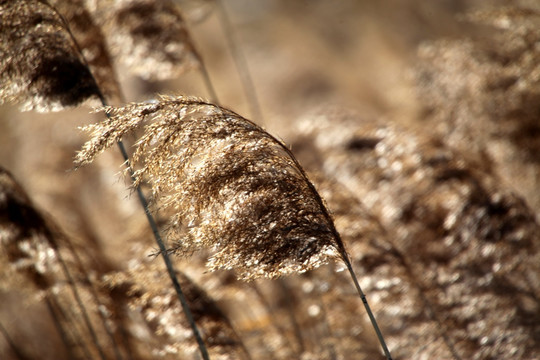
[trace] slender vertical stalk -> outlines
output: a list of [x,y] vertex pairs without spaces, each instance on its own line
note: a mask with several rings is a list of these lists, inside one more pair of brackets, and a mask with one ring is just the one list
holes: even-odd
[[210,97],[211,101],[214,103],[219,104],[219,101],[214,87],[210,77],[206,66],[200,55],[197,54],[198,60],[201,65],[200,64],[200,69],[202,77]]
[[[159,231],[158,227],[154,218],[150,211],[147,200],[139,186],[136,190],[139,200],[142,206],[158,246],[174,288],[178,298],[198,344],[201,355],[204,360],[209,360],[208,352],[194,319],[177,277],[175,270]],[[132,169],[129,162],[129,157],[123,142],[119,140],[118,146],[130,174],[132,181],[135,182]],[[89,65],[84,57],[79,45],[72,33],[66,20],[57,12],[64,21],[72,39],[77,47],[86,65],[90,71]],[[108,106],[106,99],[100,89],[98,95],[103,106]],[[91,71],[90,74],[94,77]]]
[[[158,227],[154,218],[150,211],[147,200],[139,186],[136,190],[140,202],[143,208],[161,254],[174,287],[175,291],[198,344],[201,355],[204,360],[209,360],[208,352],[203,340],[198,329],[186,299],[179,282],[173,265],[159,231]],[[123,142],[119,140],[118,146],[130,174],[131,179],[134,182],[133,170],[130,165],[129,161],[129,157]],[[81,50],[79,45],[71,31],[68,22],[63,18],[61,14],[57,12],[65,23],[68,31],[89,70],[90,68]],[[108,105],[105,97],[101,91],[98,84],[98,95],[102,105],[106,106]],[[90,72],[97,85],[97,82],[91,71]]]
[[[107,319],[103,311],[98,309],[98,312],[103,322],[104,328],[111,340],[113,344],[115,354],[118,359],[124,359],[120,351],[120,347],[114,335],[114,331],[108,323]],[[65,244],[84,274],[88,274],[82,261],[77,252],[70,241],[66,240]],[[101,304],[98,295],[94,287],[92,282],[87,278],[89,284],[88,289],[91,295],[98,307],[102,305]],[[127,358],[130,359],[133,357],[130,355],[131,351],[124,336],[125,348],[124,350],[127,354]],[[67,271],[67,267],[65,263],[61,257],[61,255],[58,250],[58,256],[59,260],[63,263],[62,267]],[[74,288],[73,291],[76,291],[75,284],[72,278],[69,281],[71,286]],[[71,275],[68,276],[71,278]]]
[[[62,269],[65,275],[73,296],[81,312],[84,322],[88,329],[90,336],[95,344],[100,355],[102,359],[106,359],[105,355],[99,343],[97,335],[91,322],[88,314],[79,293],[74,280],[65,262],[58,249],[57,248],[56,254]],[[115,352],[117,359],[123,359],[119,352],[117,345],[112,334],[108,334],[110,335],[114,345],[113,348]]]
[[381,331],[376,320],[365,295],[360,286],[351,264],[349,258],[345,254],[343,259],[349,272],[351,276],[357,291],[363,303],[379,341],[382,347],[387,360],[392,360],[392,358]]
[[[254,282],[251,286],[258,298],[270,317],[271,326],[274,328],[277,333],[282,335],[283,339],[283,343],[282,348],[290,348],[292,353],[294,351],[294,345],[293,347],[290,340],[287,335],[287,331],[281,323],[276,316],[270,316],[277,310],[270,302],[259,286]],[[296,352],[296,357],[299,358],[301,357],[302,351]],[[267,351],[268,355],[271,354]]]
[[[153,216],[150,211],[147,200],[139,186],[136,190],[139,200],[144,210],[163,259],[177,295],[183,309],[185,315],[192,329],[194,335],[198,344],[201,355],[204,360],[209,360],[209,355],[201,336],[190,309],[175,272],[174,267],[168,253],[160,234],[158,227]],[[122,155],[126,162],[133,184],[135,181],[133,174],[133,170],[129,164],[129,158],[123,142],[118,142],[118,146]]]
[[233,28],[225,6],[222,0],[216,0],[215,2],[219,8],[218,14],[229,49],[231,49],[234,61],[250,108],[252,119],[257,121],[260,124],[264,122],[259,102],[254,84],[251,76],[247,62],[243,53],[234,38]]
[[357,291],[363,303],[379,341],[387,360],[393,360],[377,322],[369,305],[366,297],[359,284],[353,269],[348,255],[340,235],[335,228],[332,218],[328,212],[324,203],[316,189],[307,176],[307,175],[292,153],[291,150],[276,139],[281,146],[281,147],[290,157],[294,162],[303,177],[307,183],[314,197],[317,201],[323,212],[328,219],[328,223],[332,225],[332,229],[339,253],[351,276]]
[[301,354],[305,352],[305,346],[300,326],[298,323],[294,309],[294,305],[291,296],[291,292],[287,284],[284,279],[280,278],[277,281],[281,291],[284,295],[285,305],[285,309],[289,317],[297,343],[298,347],[298,353]]
[[2,324],[1,322],[0,325],[0,332],[3,336],[8,345],[18,360],[30,360],[30,357],[25,354],[23,350],[18,348],[9,335],[7,331]]
[[[46,303],[54,324],[63,342],[68,353],[69,358],[80,358],[80,356],[75,356],[73,350],[76,345],[74,339],[83,339],[75,326],[71,326],[69,330],[73,335],[70,336],[67,329],[63,328],[61,316],[67,322],[68,317],[63,311],[61,307],[50,293],[45,296]],[[81,352],[84,353],[85,358],[91,360],[92,357],[89,350],[84,342],[76,344],[79,346]],[[52,300],[48,297],[52,296]]]

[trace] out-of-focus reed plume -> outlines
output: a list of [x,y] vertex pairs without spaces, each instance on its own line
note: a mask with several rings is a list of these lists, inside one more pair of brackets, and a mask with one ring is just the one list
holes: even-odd
[[37,0],[20,0],[16,1],[1,1],[0,6],[0,102],[19,102],[23,110],[54,111],[79,104],[89,98],[98,96],[98,88],[68,29],[68,25],[56,10],[45,2]]
[[[104,277],[105,286],[124,292],[127,299],[126,306],[140,313],[148,330],[144,332],[138,331],[137,334],[147,334],[138,339],[152,347],[152,355],[162,358],[192,357],[197,351],[197,346],[190,326],[183,315],[173,288],[168,285],[169,281],[161,266],[153,262],[145,262],[137,261],[130,269],[109,274]],[[240,339],[232,327],[228,319],[211,298],[189,278],[179,271],[177,275],[195,320],[199,328],[211,358],[224,360],[229,359],[245,359],[249,358]]]
[[[17,336],[19,340],[12,350],[30,357],[49,358],[67,358],[76,359],[92,357],[99,358],[120,358],[126,353],[127,345],[120,334],[121,318],[116,316],[109,293],[99,290],[95,280],[100,270],[104,271],[107,266],[94,257],[96,250],[88,247],[82,254],[71,241],[36,209],[24,191],[13,178],[10,173],[0,167],[0,259],[4,265],[0,279],[0,295],[5,301],[4,311],[15,311],[26,312],[25,308],[44,311],[42,324],[51,328],[46,337],[42,334],[26,345],[20,339],[35,336],[33,328],[20,321],[1,324],[9,336]],[[55,342],[55,351],[42,349]],[[18,302],[12,302],[15,295],[21,296]]]
[[[540,353],[539,343],[535,341],[540,325],[531,320],[538,314],[540,293],[540,245],[539,238],[540,228],[533,212],[521,198],[507,189],[488,164],[480,162],[474,153],[463,153],[449,147],[433,135],[371,120],[338,110],[330,115],[308,116],[299,126],[299,159],[303,159],[304,154],[318,160],[306,160],[308,168],[311,164],[344,185],[371,210],[386,231],[386,239],[391,243],[386,256],[401,270],[387,280],[402,282],[413,289],[419,296],[415,301],[403,302],[409,306],[394,308],[392,324],[398,325],[402,316],[407,319],[401,327],[389,328],[389,341],[398,341],[395,351],[396,355],[409,358],[418,356],[476,358],[494,357],[532,359]],[[431,332],[425,325],[417,327],[416,322],[423,323],[428,316],[436,325]],[[391,295],[383,302],[392,305]],[[411,341],[411,336],[419,340],[415,346]],[[404,338],[396,337],[396,331],[403,334]],[[382,309],[381,320],[387,321]],[[351,251],[353,257],[362,255]],[[408,317],[418,311],[417,317]]]
[[103,29],[112,54],[119,59],[119,66],[146,80],[164,80],[174,78],[189,70],[199,68],[199,58],[196,53],[182,15],[176,4],[171,0],[99,0],[97,1],[87,1],[95,19],[99,22]]
[[419,49],[419,59],[415,71],[418,93],[423,112],[420,121],[439,133],[445,142],[464,151],[483,154],[485,161],[492,162],[496,172],[538,212],[540,205],[539,187],[540,169],[538,153],[540,149],[540,125],[538,118],[540,107],[540,72],[538,66],[540,59],[540,7],[530,2],[531,8],[504,7],[474,12],[463,17],[463,21],[475,25],[478,33],[456,39],[446,39],[422,44]]
[[71,32],[83,56],[103,95],[108,99],[117,99],[121,98],[119,85],[117,81],[114,69],[113,64],[103,32],[90,12],[88,11],[84,0],[49,0],[49,2],[64,18],[68,24]]

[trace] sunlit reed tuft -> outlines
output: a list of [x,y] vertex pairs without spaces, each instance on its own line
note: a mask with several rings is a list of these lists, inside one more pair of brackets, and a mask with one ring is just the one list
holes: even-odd
[[303,272],[325,263],[330,255],[335,257],[339,248],[337,235],[331,218],[323,202],[286,146],[258,126],[233,112],[192,97],[163,97],[156,102],[133,104],[118,108],[108,107],[104,109],[110,119],[84,128],[93,136],[76,158],[79,165],[92,161],[97,154],[118,141],[126,134],[144,126],[144,133],[137,142],[132,164],[140,167],[135,173],[135,187],[147,180],[151,183],[155,206],[173,213],[167,229],[169,239],[174,240],[170,250],[184,255],[205,246],[215,250],[208,263],[209,268],[237,269],[241,278],[272,277],[288,273]]

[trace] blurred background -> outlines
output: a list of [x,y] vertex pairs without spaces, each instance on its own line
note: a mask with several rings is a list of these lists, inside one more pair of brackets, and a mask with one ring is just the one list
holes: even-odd
[[[217,95],[219,104],[251,119],[290,145],[328,203],[395,358],[486,359],[533,359],[540,356],[540,279],[538,167],[540,98],[540,6],[537,1],[419,1],[229,0],[225,1],[179,0],[192,42],[203,61]],[[8,170],[30,199],[27,205],[38,210],[60,240],[50,251],[64,253],[97,333],[97,341],[83,324],[83,311],[75,309],[72,286],[60,263],[45,272],[48,286],[39,286],[22,271],[28,263],[11,261],[0,277],[0,356],[4,359],[43,358],[100,358],[99,342],[107,358],[199,358],[185,323],[169,319],[182,316],[168,286],[160,260],[148,256],[156,250],[144,215],[121,174],[123,159],[110,149],[93,164],[74,171],[73,158],[88,137],[78,128],[102,119],[87,106],[48,114],[19,111],[15,105],[1,105],[0,110],[0,166]],[[202,330],[213,349],[213,358],[246,359],[245,348],[253,359],[366,359],[383,358],[359,300],[339,264],[331,264],[304,275],[245,283],[236,280],[233,272],[207,273],[204,267],[206,252],[178,260],[177,267],[189,277],[181,281],[198,286],[190,299],[200,311],[200,322],[215,324]],[[182,94],[211,97],[201,72],[194,69],[174,79],[153,82],[131,75],[121,63],[114,64],[127,102],[148,100],[159,94]],[[249,72],[254,89],[245,90],[241,78]],[[11,234],[4,215],[3,245]],[[216,316],[204,312],[216,305]],[[41,258],[39,249],[27,259]]]

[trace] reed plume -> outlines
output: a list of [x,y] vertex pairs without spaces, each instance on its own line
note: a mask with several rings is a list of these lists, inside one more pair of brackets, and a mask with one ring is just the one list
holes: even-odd
[[137,142],[131,165],[140,167],[132,174],[135,188],[139,188],[144,178],[151,184],[155,206],[171,213],[167,232],[168,238],[175,242],[168,250],[180,254],[187,254],[206,246],[215,251],[206,264],[211,269],[235,269],[241,279],[249,280],[259,277],[274,277],[285,274],[304,272],[326,263],[330,257],[343,259],[369,316],[387,359],[391,359],[391,355],[355,274],[341,238],[324,203],[302,168],[284,144],[252,122],[231,111],[193,97],[163,97],[158,101],[128,105],[124,107],[104,107],[108,119],[100,123],[87,126],[84,130],[91,133],[91,138],[77,155],[76,162],[79,166],[92,161],[97,154],[121,140],[124,135],[142,127],[145,122],[153,121],[145,126],[144,132]]
[[[396,294],[403,299],[398,302],[390,296],[395,290],[388,293],[383,301],[388,310],[381,310],[381,319],[386,322],[389,314],[395,328],[389,327],[397,356],[407,358],[497,358],[535,359],[540,353],[540,345],[533,340],[539,332],[539,325],[529,320],[538,312],[540,288],[538,278],[540,267],[539,226],[533,209],[497,177],[491,164],[472,152],[459,152],[431,134],[375,120],[370,121],[342,111],[329,115],[309,116],[300,125],[305,155],[321,154],[322,163],[316,166],[343,184],[368,206],[391,236],[385,236],[391,245],[385,257],[376,262],[387,261],[392,265],[390,278],[401,282]],[[406,319],[406,326],[398,326],[400,319]],[[413,290],[399,294],[403,288]],[[420,341],[415,346],[412,338]],[[351,242],[351,254],[355,247]]]
[[200,61],[187,30],[186,24],[179,9],[172,0],[99,0],[91,3],[86,1],[94,17],[102,27],[113,55],[118,59],[120,64],[134,74],[146,80],[166,80],[180,75],[187,71],[198,68]]
[[0,1],[0,103],[8,101],[21,103],[22,110],[55,111],[79,104],[89,98],[98,96],[99,91],[94,80],[70,34],[67,24],[57,12],[48,3],[37,0]]
[[540,91],[540,80],[538,69],[540,58],[540,8],[530,3],[529,7],[516,5],[476,11],[462,16],[467,24],[483,30],[479,35],[472,34],[459,38],[425,42],[419,48],[415,72],[419,99],[422,105],[421,121],[428,124],[449,144],[466,152],[473,151],[481,153],[495,165],[498,174],[535,209],[540,208],[540,194],[537,190],[539,185],[540,168],[537,154],[540,150],[538,111],[538,102]]
[[77,156],[77,164],[81,165],[92,161],[98,153],[113,145],[127,133],[132,132],[147,123],[143,134],[137,142],[132,164],[140,166],[135,173],[135,187],[145,179],[151,183],[154,202],[161,210],[173,212],[166,233],[174,242],[170,248],[174,253],[185,254],[204,247],[211,247],[215,252],[207,263],[210,268],[237,269],[241,278],[272,277],[283,274],[306,271],[325,263],[329,256],[337,256],[340,247],[332,220],[325,206],[297,162],[283,144],[255,124],[233,112],[192,97],[163,97],[155,103],[131,104],[121,108],[107,107],[103,109],[110,118],[100,123],[87,126],[84,130],[90,132],[92,137]]
[[88,67],[96,81],[102,94],[108,99],[117,99],[121,97],[120,93],[120,89],[113,66],[113,60],[111,56],[102,30],[88,9],[84,0],[49,0],[48,2],[61,14],[67,23],[75,41]]

